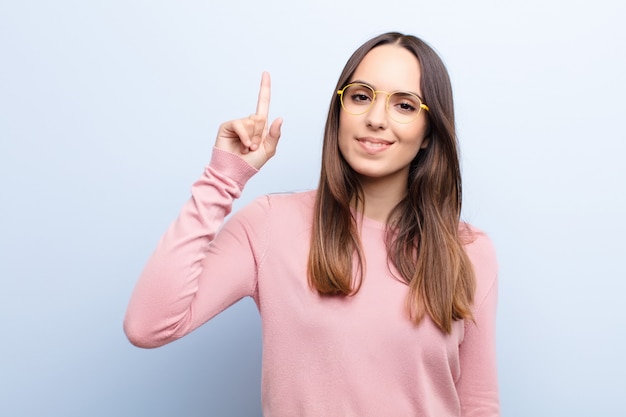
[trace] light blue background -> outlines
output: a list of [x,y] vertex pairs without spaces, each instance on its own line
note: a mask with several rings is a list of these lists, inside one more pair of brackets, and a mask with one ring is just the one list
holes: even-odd
[[359,44],[382,31],[395,30],[417,34],[433,45],[446,61],[454,84],[465,181],[464,217],[493,236],[501,264],[498,330],[498,353],[502,407],[505,416],[625,416],[626,335],[624,243],[625,191],[626,3],[618,1],[431,2],[417,1],[230,1],[0,1],[0,416],[260,416],[260,330],[258,314],[251,300],[242,301],[188,337],[155,351],[131,347],[121,330],[124,311],[136,279],[161,234],[176,215],[208,159],[219,123],[253,113],[261,71],[270,70],[273,80],[272,115],[285,117],[285,124],[278,154],[249,184],[237,208],[263,193],[314,188],[317,182],[323,125],[332,90],[344,62]]

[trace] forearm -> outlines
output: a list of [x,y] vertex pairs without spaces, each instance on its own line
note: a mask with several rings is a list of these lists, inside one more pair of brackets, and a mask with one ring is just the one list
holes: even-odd
[[184,206],[178,217],[170,226],[159,242],[156,249],[148,261],[131,297],[124,322],[124,329],[131,342],[141,347],[155,347],[165,344],[182,336],[201,324],[194,320],[194,305],[199,289],[199,282],[202,274],[209,274],[211,265],[206,265],[206,258],[210,244],[232,207],[233,201],[240,196],[244,183],[257,171],[236,156],[223,151],[214,150],[211,162],[201,177],[192,187],[192,196]]

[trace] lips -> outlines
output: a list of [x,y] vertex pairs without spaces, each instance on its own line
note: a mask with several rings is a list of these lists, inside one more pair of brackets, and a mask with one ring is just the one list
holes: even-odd
[[393,142],[386,140],[378,138],[366,137],[360,137],[362,138],[357,138],[357,140],[363,149],[368,153],[377,153],[385,150],[389,148],[393,143]]

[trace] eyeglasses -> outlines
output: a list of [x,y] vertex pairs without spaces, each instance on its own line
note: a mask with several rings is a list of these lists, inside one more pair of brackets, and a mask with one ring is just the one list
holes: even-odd
[[346,85],[343,89],[336,91],[340,98],[342,108],[348,113],[354,115],[359,115],[364,114],[370,110],[373,104],[376,99],[377,93],[382,93],[387,95],[385,108],[388,115],[396,122],[405,124],[414,121],[418,116],[422,109],[429,111],[429,107],[423,103],[421,98],[413,93],[405,91],[395,91],[390,93],[384,91],[374,90],[370,85],[359,83],[353,83]]

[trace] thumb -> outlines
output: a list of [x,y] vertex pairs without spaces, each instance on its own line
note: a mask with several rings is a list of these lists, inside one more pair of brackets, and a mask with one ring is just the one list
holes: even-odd
[[282,118],[277,118],[279,119],[274,120],[269,128],[267,138],[266,136],[266,141],[268,145],[268,151],[272,156],[275,152],[279,139],[280,139],[283,120]]

